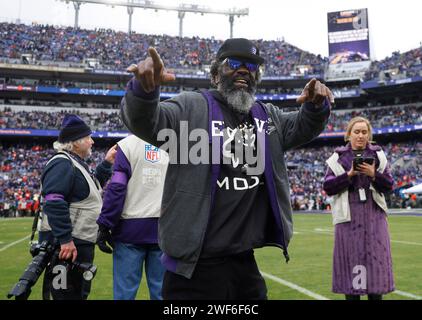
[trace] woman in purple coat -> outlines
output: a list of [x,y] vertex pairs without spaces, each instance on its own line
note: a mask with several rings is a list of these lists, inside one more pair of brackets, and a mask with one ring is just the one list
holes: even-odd
[[380,146],[371,143],[372,139],[372,129],[368,120],[361,117],[355,117],[348,124],[345,136],[346,146],[337,148],[333,154],[327,161],[328,167],[323,186],[328,195],[333,196],[332,208],[333,220],[335,227],[335,238],[333,260],[333,292],[345,294],[347,300],[359,300],[361,295],[368,295],[368,300],[382,300],[382,295],[394,291],[394,284],[389,234],[387,220],[387,207],[384,194],[392,190],[393,181],[385,154]]

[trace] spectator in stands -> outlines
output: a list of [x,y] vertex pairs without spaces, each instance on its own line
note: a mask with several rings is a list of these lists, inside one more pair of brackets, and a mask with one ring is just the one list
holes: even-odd
[[[0,58],[5,57],[21,63],[23,54],[31,54],[34,59],[29,63],[44,61],[50,65],[60,65],[66,62],[70,66],[75,65],[81,67],[85,59],[94,58],[98,60],[98,65],[95,69],[105,69],[122,70],[124,66],[134,63],[139,56],[139,52],[145,53],[150,44],[158,49],[166,66],[179,70],[184,73],[208,75],[205,67],[210,65],[213,57],[223,41],[212,39],[202,39],[198,37],[173,37],[166,35],[153,35],[118,32],[108,29],[89,30],[68,28],[34,24],[29,26],[21,24],[0,23],[0,33],[2,37],[0,41]],[[297,66],[306,66],[307,73],[314,74],[322,74],[328,59],[304,51],[284,41],[267,41],[259,40],[258,43],[262,50],[262,54],[268,62],[266,72],[270,76],[286,76],[305,75],[297,72]]]
[[[370,67],[365,76],[365,80],[371,80],[376,79],[389,80],[398,79],[406,77],[413,77],[418,75],[422,75],[422,47],[410,50],[402,54],[398,51],[394,52],[391,56],[384,59],[380,61],[376,61],[372,62]],[[384,71],[388,71],[385,74]]]
[[[348,121],[355,116],[362,116],[368,119],[374,127],[379,128],[391,126],[399,126],[422,123],[422,105],[406,105],[408,106],[386,107],[366,110],[364,109],[357,109],[352,111],[340,112],[332,112],[329,123],[325,130],[326,132],[339,131],[344,131],[346,125],[344,121]],[[25,111],[13,111],[7,107],[2,110],[0,108],[0,128],[19,129],[56,129],[59,125],[59,119],[63,118],[64,112]],[[127,131],[124,125],[121,121],[119,113],[115,112],[108,113],[104,112],[87,113],[80,110],[76,113],[87,122],[91,128],[100,131],[113,131],[118,130]]]
[[[323,186],[328,195],[333,196],[332,208],[333,220],[335,227],[335,236],[333,266],[333,281],[332,288],[333,292],[345,294],[347,300],[359,300],[361,295],[367,294],[369,300],[382,300],[382,295],[394,291],[394,284],[389,234],[387,222],[387,207],[384,194],[392,190],[393,181],[387,159],[381,147],[372,143],[372,130],[370,122],[366,119],[361,117],[355,117],[348,124],[344,140],[348,142],[346,146],[337,148],[333,154],[327,161],[328,167]],[[373,159],[372,164],[364,162],[357,165],[354,159],[366,157]]]
[[[160,260],[162,253],[158,245],[158,219],[160,215],[162,193],[168,162],[168,155],[163,151],[147,143],[132,134],[119,142],[114,166],[113,175],[105,193],[103,206],[98,220],[99,230],[97,241],[100,250],[107,253],[113,253],[113,295],[115,300],[134,300],[141,282],[144,265],[151,300],[162,300],[161,289],[165,270]],[[113,251],[106,243],[114,247]]]
[[[209,164],[208,151],[205,162],[181,164],[169,164],[162,202],[162,212],[159,223],[159,242],[164,254],[162,260],[167,269],[163,283],[163,299],[266,299],[267,293],[265,282],[256,265],[253,249],[271,243],[279,245],[288,261],[287,245],[292,234],[292,219],[286,168],[284,164],[283,151],[312,140],[323,130],[330,112],[329,101],[333,102],[332,92],[315,78],[307,84],[298,101],[303,104],[299,112],[284,113],[273,105],[255,102],[254,95],[264,61],[257,46],[247,39],[229,39],[224,42],[217,53],[217,59],[211,64],[211,80],[218,90],[198,92],[185,92],[167,101],[159,102],[160,83],[173,80],[175,76],[167,72],[160,57],[154,48],[149,48],[150,57],[127,69],[135,75],[129,84],[122,106],[122,117],[129,130],[142,139],[158,146],[164,144],[156,138],[161,129],[169,128],[179,132],[182,120],[188,122],[189,130],[185,130],[186,135],[200,131],[207,135],[205,146],[209,146],[208,135],[214,130],[212,153],[213,165]],[[265,147],[265,162],[236,158],[232,150],[241,150],[250,155],[254,153],[261,159]],[[227,132],[240,134],[229,145],[235,149],[224,148],[222,153],[215,151],[230,142]],[[250,188],[238,187],[238,180],[242,181]],[[170,159],[176,154],[169,153]]]
[[[52,157],[45,167],[42,177],[42,195],[45,201],[43,208],[42,231],[47,232],[51,230],[55,241],[60,247],[59,260],[56,264],[61,264],[62,259],[87,263],[92,263],[94,258],[94,251],[98,228],[96,221],[102,207],[101,189],[111,175],[111,167],[114,161],[116,151],[114,146],[108,151],[103,162],[98,165],[96,172],[92,173],[84,160],[90,156],[93,143],[91,136],[91,130],[82,119],[75,115],[69,114],[64,117],[59,135],[58,141],[54,143],[54,148],[58,153]],[[67,273],[67,286],[63,288],[55,288],[53,281],[54,276],[53,271],[54,265],[50,264],[46,271],[47,283],[52,283],[51,290],[53,299],[64,300],[70,299],[75,300],[87,299],[90,289],[90,282],[86,281],[81,273],[74,269]]]
[[[17,144],[7,147],[0,145],[0,192],[4,192],[3,199],[4,207],[8,209],[4,211],[6,216],[15,217],[15,212],[12,206],[13,194],[26,187],[32,196],[38,195],[41,173],[47,162],[54,154],[54,150],[48,145],[22,145]],[[328,206],[326,193],[322,189],[325,171],[325,163],[319,159],[327,159],[333,151],[333,147],[315,147],[290,150],[286,152],[286,161],[289,172],[289,179],[291,187],[291,202],[294,203],[293,199],[306,189],[307,194],[317,197],[319,206],[319,210],[323,210]],[[389,143],[382,146],[391,164],[394,181],[394,191],[387,200],[389,208],[406,208],[406,203],[401,199],[399,190],[406,185],[411,186],[422,182],[422,142],[408,141],[400,143]],[[102,156],[107,150],[97,146],[92,153],[90,166],[95,169],[95,164],[101,162]],[[23,176],[27,176],[28,180],[24,185],[16,183]],[[422,208],[420,197],[416,203],[417,208]],[[331,112],[330,122],[332,117],[335,112]]]

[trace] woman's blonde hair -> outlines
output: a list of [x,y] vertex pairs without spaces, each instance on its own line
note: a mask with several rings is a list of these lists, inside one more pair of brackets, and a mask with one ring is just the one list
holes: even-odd
[[355,117],[350,120],[347,126],[346,132],[344,138],[345,141],[348,142],[350,138],[351,132],[353,127],[356,123],[363,122],[367,125],[369,137],[368,138],[368,142],[371,143],[373,142],[373,138],[372,127],[368,119],[361,117],[357,116],[359,117]]

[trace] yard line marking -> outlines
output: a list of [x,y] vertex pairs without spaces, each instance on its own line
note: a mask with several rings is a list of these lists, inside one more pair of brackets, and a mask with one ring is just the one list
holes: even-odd
[[391,240],[391,242],[400,243],[404,244],[417,245],[422,246],[422,243],[415,242],[401,241],[395,240]]
[[333,230],[331,229],[315,228],[314,231],[319,232],[326,232],[333,233]]
[[314,233],[330,235],[334,234],[334,232],[333,231],[329,231],[326,229],[321,229],[317,228],[313,230],[308,230],[302,229],[296,230],[302,233]]
[[306,289],[295,284],[275,276],[261,271],[260,272],[263,276],[276,282],[286,286],[301,293],[317,300],[331,300],[328,298],[323,296]]
[[422,300],[422,296],[420,296],[410,293],[398,290],[396,290],[391,293],[393,293],[403,296],[414,299],[418,300]]
[[13,242],[1,248],[0,247],[0,252],[1,252],[21,242],[31,237],[31,235],[29,235],[23,238]]
[[[328,298],[323,296],[290,282],[267,273],[260,271],[260,272],[263,276],[297,291],[298,291],[303,294],[311,297],[318,300],[331,300]],[[420,296],[410,293],[399,290],[396,290],[392,292],[392,293],[417,300],[422,300],[422,296]]]
[[[299,230],[299,232],[304,233],[315,233],[328,235],[332,235],[335,233],[330,231],[329,231],[326,229],[315,228],[314,230]],[[422,246],[422,243],[418,242],[403,241],[397,240],[390,240],[390,242],[404,244],[413,245]]]
[[5,218],[1,218],[0,220],[0,224],[2,222],[7,223],[13,221],[17,221],[28,220],[32,219],[33,221],[33,217],[9,217]]

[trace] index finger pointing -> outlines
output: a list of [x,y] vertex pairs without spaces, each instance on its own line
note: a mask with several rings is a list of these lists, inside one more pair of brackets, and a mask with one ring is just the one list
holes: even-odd
[[308,86],[308,90],[312,92],[313,91],[314,91],[317,80],[318,79],[314,78],[306,85]]
[[151,46],[148,50],[149,53],[153,63],[153,68],[154,76],[153,74],[154,80],[154,87],[160,85],[160,79],[163,71],[164,65],[157,51],[152,47]]
[[330,104],[334,104],[335,103],[335,99],[333,94],[329,88],[327,86],[326,88],[326,92],[330,101]]
[[163,63],[160,57],[160,56],[154,47],[150,47],[148,50],[148,52],[153,61],[154,67],[156,67]]

